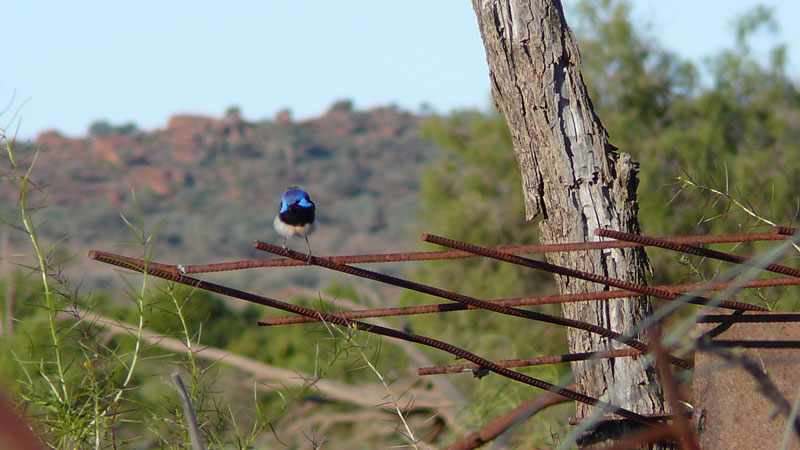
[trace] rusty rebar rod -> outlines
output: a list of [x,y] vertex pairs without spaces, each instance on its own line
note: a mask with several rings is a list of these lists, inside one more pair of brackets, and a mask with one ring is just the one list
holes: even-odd
[[792,227],[782,226],[776,226],[774,227],[773,228],[773,233],[775,233],[786,236],[794,236],[800,229]]
[[[422,240],[428,242],[473,253],[495,259],[535,269],[549,272],[564,276],[576,278],[634,292],[640,295],[647,295],[673,301],[679,298],[679,294],[663,289],[638,284],[544,262],[502,252],[472,244],[426,233],[422,235]],[[717,301],[701,296],[693,296],[686,302],[703,305],[713,305],[733,309],[741,310],[744,303],[727,301]],[[767,311],[767,309],[754,305],[748,305],[746,309],[756,311]]]
[[[412,252],[377,254],[347,255],[326,257],[334,262],[342,264],[385,263],[434,260],[475,258],[476,254],[455,250]],[[304,266],[308,263],[288,258],[270,258],[195,265],[174,265],[172,270],[179,270],[184,274],[205,273],[271,267]],[[522,254],[597,250],[617,248],[641,247],[641,244],[622,241],[597,241],[593,242],[504,246],[494,248],[507,253]],[[785,240],[785,237],[775,233],[739,233],[735,234],[680,236],[669,236],[662,238],[674,242],[684,244],[700,244],[780,240]]]
[[732,340],[714,339],[711,343],[714,347],[725,348],[745,348],[768,349],[796,349],[800,348],[800,341],[796,340]]
[[[620,290],[613,290],[588,293],[562,294],[543,296],[532,296],[502,299],[486,300],[511,307],[516,306],[527,306],[603,300],[630,297],[640,295],[632,291]],[[347,319],[356,319],[427,314],[479,309],[459,303],[443,303],[437,304],[344,311],[330,312]],[[726,289],[737,282],[733,281],[720,281],[709,283],[691,283],[687,284],[654,286],[655,288],[668,290],[678,293],[684,293],[696,290],[718,291]],[[800,284],[800,279],[792,277],[781,277],[750,280],[739,286],[743,288],[757,288],[796,285]],[[258,320],[258,326],[270,326],[309,323],[317,321],[303,316],[283,316],[279,317],[265,317]],[[741,302],[741,310],[763,311],[763,308]]]
[[[635,349],[619,349],[604,351],[577,353],[573,353],[558,355],[528,358],[511,359],[495,361],[495,363],[503,367],[509,368],[514,367],[523,367],[555,364],[593,359],[604,359],[636,356],[644,354],[639,350]],[[458,364],[440,366],[424,367],[418,369],[418,375],[422,376],[460,373],[480,370],[480,366],[470,363]]]
[[783,322],[800,322],[800,313],[779,313],[759,314],[755,313],[744,315],[704,315],[696,317],[696,323],[720,323],[724,324],[741,323],[760,323]]
[[[254,244],[255,248],[282,256],[305,260],[311,264],[348,274],[443,298],[477,308],[489,310],[497,313],[579,329],[621,342],[631,347],[646,352],[650,351],[647,345],[629,336],[592,324],[577,320],[560,317],[532,311],[509,307],[446,290],[353,266],[336,263],[327,259],[304,254],[290,249],[257,240]],[[690,369],[694,367],[689,361],[669,355],[668,359],[672,364],[685,369]]]
[[657,247],[695,255],[758,268],[772,272],[794,277],[800,278],[800,270],[786,266],[772,263],[764,265],[763,267],[756,264],[749,258],[715,250],[698,247],[690,245],[671,242],[658,238],[633,234],[614,230],[604,229],[595,229],[595,234],[599,236],[630,242],[635,242],[643,245]]
[[[482,446],[490,442],[517,424],[528,420],[534,415],[540,411],[550,406],[563,402],[563,398],[549,393],[542,393],[526,401],[480,429],[473,432],[449,445],[446,450],[471,450]],[[661,425],[647,428],[657,428]]]
[[472,362],[501,376],[555,393],[569,399],[593,406],[600,406],[620,416],[648,425],[653,425],[659,422],[623,408],[608,403],[578,392],[501,367],[488,360],[461,348],[439,340],[381,326],[348,320],[301,306],[288,303],[221,285],[188,277],[170,270],[165,270],[147,261],[92,249],[89,253],[89,258],[102,262],[200,289],[239,299],[288,312],[314,317],[330,323],[388,337],[399,339],[438,349]]
[[[647,414],[642,414],[643,416],[661,420],[662,421],[670,421],[674,420],[674,413],[649,413]],[[570,425],[575,426],[579,425],[584,421],[588,419],[593,421],[597,421],[593,418],[585,417],[570,417],[567,422]],[[615,417],[605,416],[600,419],[598,423],[610,422],[611,423],[618,422],[625,419],[620,419]],[[687,414],[687,417],[691,417],[691,416]]]

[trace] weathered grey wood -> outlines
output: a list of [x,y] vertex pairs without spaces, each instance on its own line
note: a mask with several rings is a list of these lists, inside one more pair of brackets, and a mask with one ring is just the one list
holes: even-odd
[[[580,57],[576,42],[564,18],[562,4],[557,0],[472,0],[486,52],[494,101],[509,125],[522,178],[527,218],[541,217],[540,230],[542,243],[576,242],[598,240],[593,231],[601,226],[638,233],[636,193],[638,167],[627,154],[617,152],[608,142],[606,131],[595,114],[578,66]],[[640,413],[664,412],[663,395],[654,370],[632,374],[633,357],[599,361],[572,363],[579,391],[594,396],[604,395],[614,381],[629,377],[629,382],[618,384],[608,401]],[[641,284],[645,284],[646,256],[641,248],[577,253],[548,254],[549,262]],[[568,303],[563,306],[564,316],[593,323],[626,334],[650,311],[649,301],[645,297],[586,303]],[[620,347],[615,343],[582,331],[570,330],[568,335],[570,351],[579,352]],[[562,294],[602,290],[600,285],[559,277],[557,281]],[[591,408],[578,403],[577,415],[582,418]]]

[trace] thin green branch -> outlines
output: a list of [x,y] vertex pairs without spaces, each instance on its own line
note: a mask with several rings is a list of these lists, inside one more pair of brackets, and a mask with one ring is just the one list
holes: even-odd
[[14,140],[5,139],[4,145],[10,166],[12,176],[17,185],[19,191],[18,206],[23,227],[33,247],[41,278],[48,318],[50,335],[53,345],[56,361],[56,369],[58,373],[58,388],[53,390],[60,403],[70,404],[70,398],[65,376],[59,339],[55,324],[55,317],[56,313],[51,290],[49,285],[47,257],[42,251],[33,220],[32,213],[28,204],[28,192],[29,186],[33,186],[30,177],[39,155],[39,149],[35,152],[33,160],[23,176],[15,158],[14,149]]

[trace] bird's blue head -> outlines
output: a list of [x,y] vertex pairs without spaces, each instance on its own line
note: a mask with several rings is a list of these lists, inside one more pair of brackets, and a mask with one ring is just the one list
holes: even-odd
[[314,205],[311,201],[308,193],[298,187],[291,187],[282,195],[281,212],[285,212],[290,206],[297,205],[304,208],[312,208]]

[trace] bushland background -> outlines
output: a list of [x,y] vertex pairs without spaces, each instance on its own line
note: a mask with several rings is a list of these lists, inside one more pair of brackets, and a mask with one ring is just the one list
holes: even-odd
[[[490,377],[477,380],[467,374],[422,381],[414,374],[421,363],[446,364],[449,357],[318,325],[259,329],[254,320],[274,312],[122,272],[86,259],[88,249],[108,250],[175,264],[193,264],[264,257],[250,248],[253,239],[281,242],[270,226],[283,188],[297,183],[309,191],[318,207],[319,232],[310,239],[316,255],[420,250],[419,233],[428,232],[488,245],[535,243],[537,227],[524,221],[519,175],[504,120],[489,107],[446,114],[407,111],[392,105],[359,111],[345,98],[314,119],[296,120],[289,109],[267,119],[249,122],[234,105],[216,117],[176,115],[159,129],[142,130],[134,123],[92,122],[84,137],[67,137],[54,130],[41,132],[32,142],[14,141],[14,129],[5,128],[0,205],[2,256],[0,293],[4,306],[0,380],[37,432],[53,447],[179,447],[188,444],[188,434],[169,374],[178,371],[187,380],[207,445],[220,448],[276,445],[351,448],[398,445],[443,446],[535,394],[530,388]],[[584,1],[569,20],[579,39],[585,81],[613,144],[640,162],[640,221],[645,235],[748,231],[795,223],[800,203],[800,91],[787,70],[786,47],[779,44],[766,53],[754,52],[750,39],[756,31],[780,34],[769,8],[757,7],[738,19],[728,46],[699,67],[678,57],[631,19],[629,4],[621,1]],[[304,267],[210,275],[205,278],[262,294],[326,309],[428,303],[432,300]],[[566,348],[563,331],[542,325],[522,328],[512,319],[473,312],[382,321],[464,346],[491,359],[562,353]],[[550,293],[550,278],[490,261],[469,260],[384,266],[375,269],[484,298]],[[572,405],[562,405],[515,429],[508,439],[509,445],[551,447],[565,434]],[[714,277],[723,267],[652,250],[653,283],[686,282]],[[739,294],[779,310],[797,310],[797,290],[782,288]],[[568,371],[568,366],[523,369],[554,383]],[[749,243],[736,249],[739,254],[757,254],[767,247]]]

